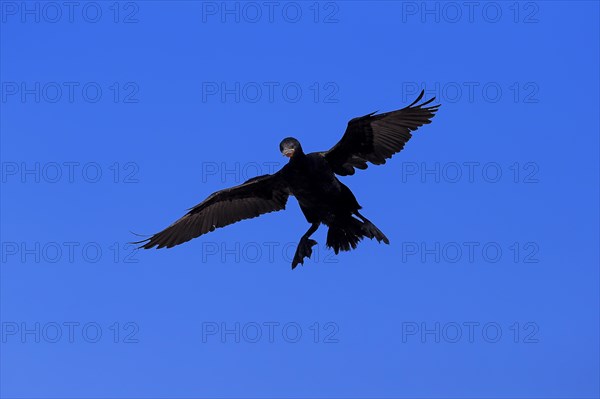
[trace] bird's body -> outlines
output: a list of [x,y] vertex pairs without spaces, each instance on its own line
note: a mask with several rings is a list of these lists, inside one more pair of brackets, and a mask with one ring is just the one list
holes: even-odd
[[412,137],[410,132],[429,122],[440,105],[426,107],[433,99],[416,106],[423,96],[423,91],[415,102],[402,109],[382,114],[371,113],[351,120],[342,139],[328,151],[305,154],[298,140],[288,137],[281,142],[280,151],[291,159],[283,168],[274,174],[255,177],[238,186],[213,193],[204,201],[190,209],[188,213],[164,230],[140,242],[143,248],[169,248],[224,226],[270,212],[283,210],[290,195],[296,198],[305,217],[311,226],[300,240],[292,264],[292,269],[312,255],[312,247],[317,243],[309,237],[323,224],[329,227],[326,245],[336,252],[354,249],[362,238],[374,238],[389,244],[388,238],[372,223],[359,212],[361,207],[350,189],[339,180],[336,175],[353,175],[356,169],[367,169],[367,162],[378,165],[383,163],[394,154],[402,150],[406,142]]
[[350,190],[337,179],[331,168],[321,153],[314,152],[309,154],[295,154],[288,164],[283,167],[280,172],[287,183],[291,193],[297,200],[304,215],[309,223],[321,222],[328,225],[336,213],[349,213],[360,208],[356,200]]

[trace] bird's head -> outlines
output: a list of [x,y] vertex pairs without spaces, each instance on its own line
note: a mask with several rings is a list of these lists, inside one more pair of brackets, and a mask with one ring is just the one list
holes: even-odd
[[302,148],[299,141],[292,137],[288,137],[281,141],[280,146],[280,150],[283,155],[289,158],[293,157],[295,153],[302,153]]

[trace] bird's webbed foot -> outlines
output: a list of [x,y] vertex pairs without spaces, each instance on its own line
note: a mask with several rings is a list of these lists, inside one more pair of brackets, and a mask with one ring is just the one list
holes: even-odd
[[302,237],[299,243],[293,259],[292,266],[293,270],[299,263],[303,265],[304,259],[305,257],[309,259],[312,254],[312,247],[318,243],[316,241],[307,237]]

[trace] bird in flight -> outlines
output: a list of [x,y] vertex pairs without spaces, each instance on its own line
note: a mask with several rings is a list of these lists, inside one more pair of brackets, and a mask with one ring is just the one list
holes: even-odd
[[240,185],[215,192],[202,202],[189,209],[188,213],[163,230],[135,244],[142,244],[140,248],[170,248],[222,227],[274,211],[284,210],[289,196],[295,196],[306,219],[312,225],[301,238],[292,261],[292,270],[312,255],[312,248],[317,242],[309,237],[324,223],[328,228],[326,245],[337,253],[355,249],[359,241],[365,237],[389,244],[388,238],[370,221],[358,211],[362,208],[349,188],[338,180],[337,176],[353,175],[356,169],[366,169],[368,164],[380,165],[400,151],[412,136],[411,132],[430,122],[440,105],[427,106],[436,98],[418,104],[424,94],[423,90],[416,100],[407,107],[394,111],[379,114],[375,112],[350,120],[340,141],[328,151],[305,153],[299,141],[291,136],[280,142],[280,152],[289,159],[288,163],[276,173],[259,176],[248,180]]

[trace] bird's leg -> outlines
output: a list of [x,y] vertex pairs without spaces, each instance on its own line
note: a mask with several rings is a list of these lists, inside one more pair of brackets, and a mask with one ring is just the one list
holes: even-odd
[[312,224],[308,230],[301,238],[294,256],[292,264],[292,270],[299,264],[297,263],[303,264],[304,258],[312,256],[312,247],[318,243],[314,240],[310,239],[310,236],[317,230],[321,223],[317,222]]
[[376,238],[378,242],[382,241],[387,244],[389,244],[389,239],[370,221],[356,210],[353,213],[360,218],[363,222],[362,229],[365,233],[367,237],[371,239]]

